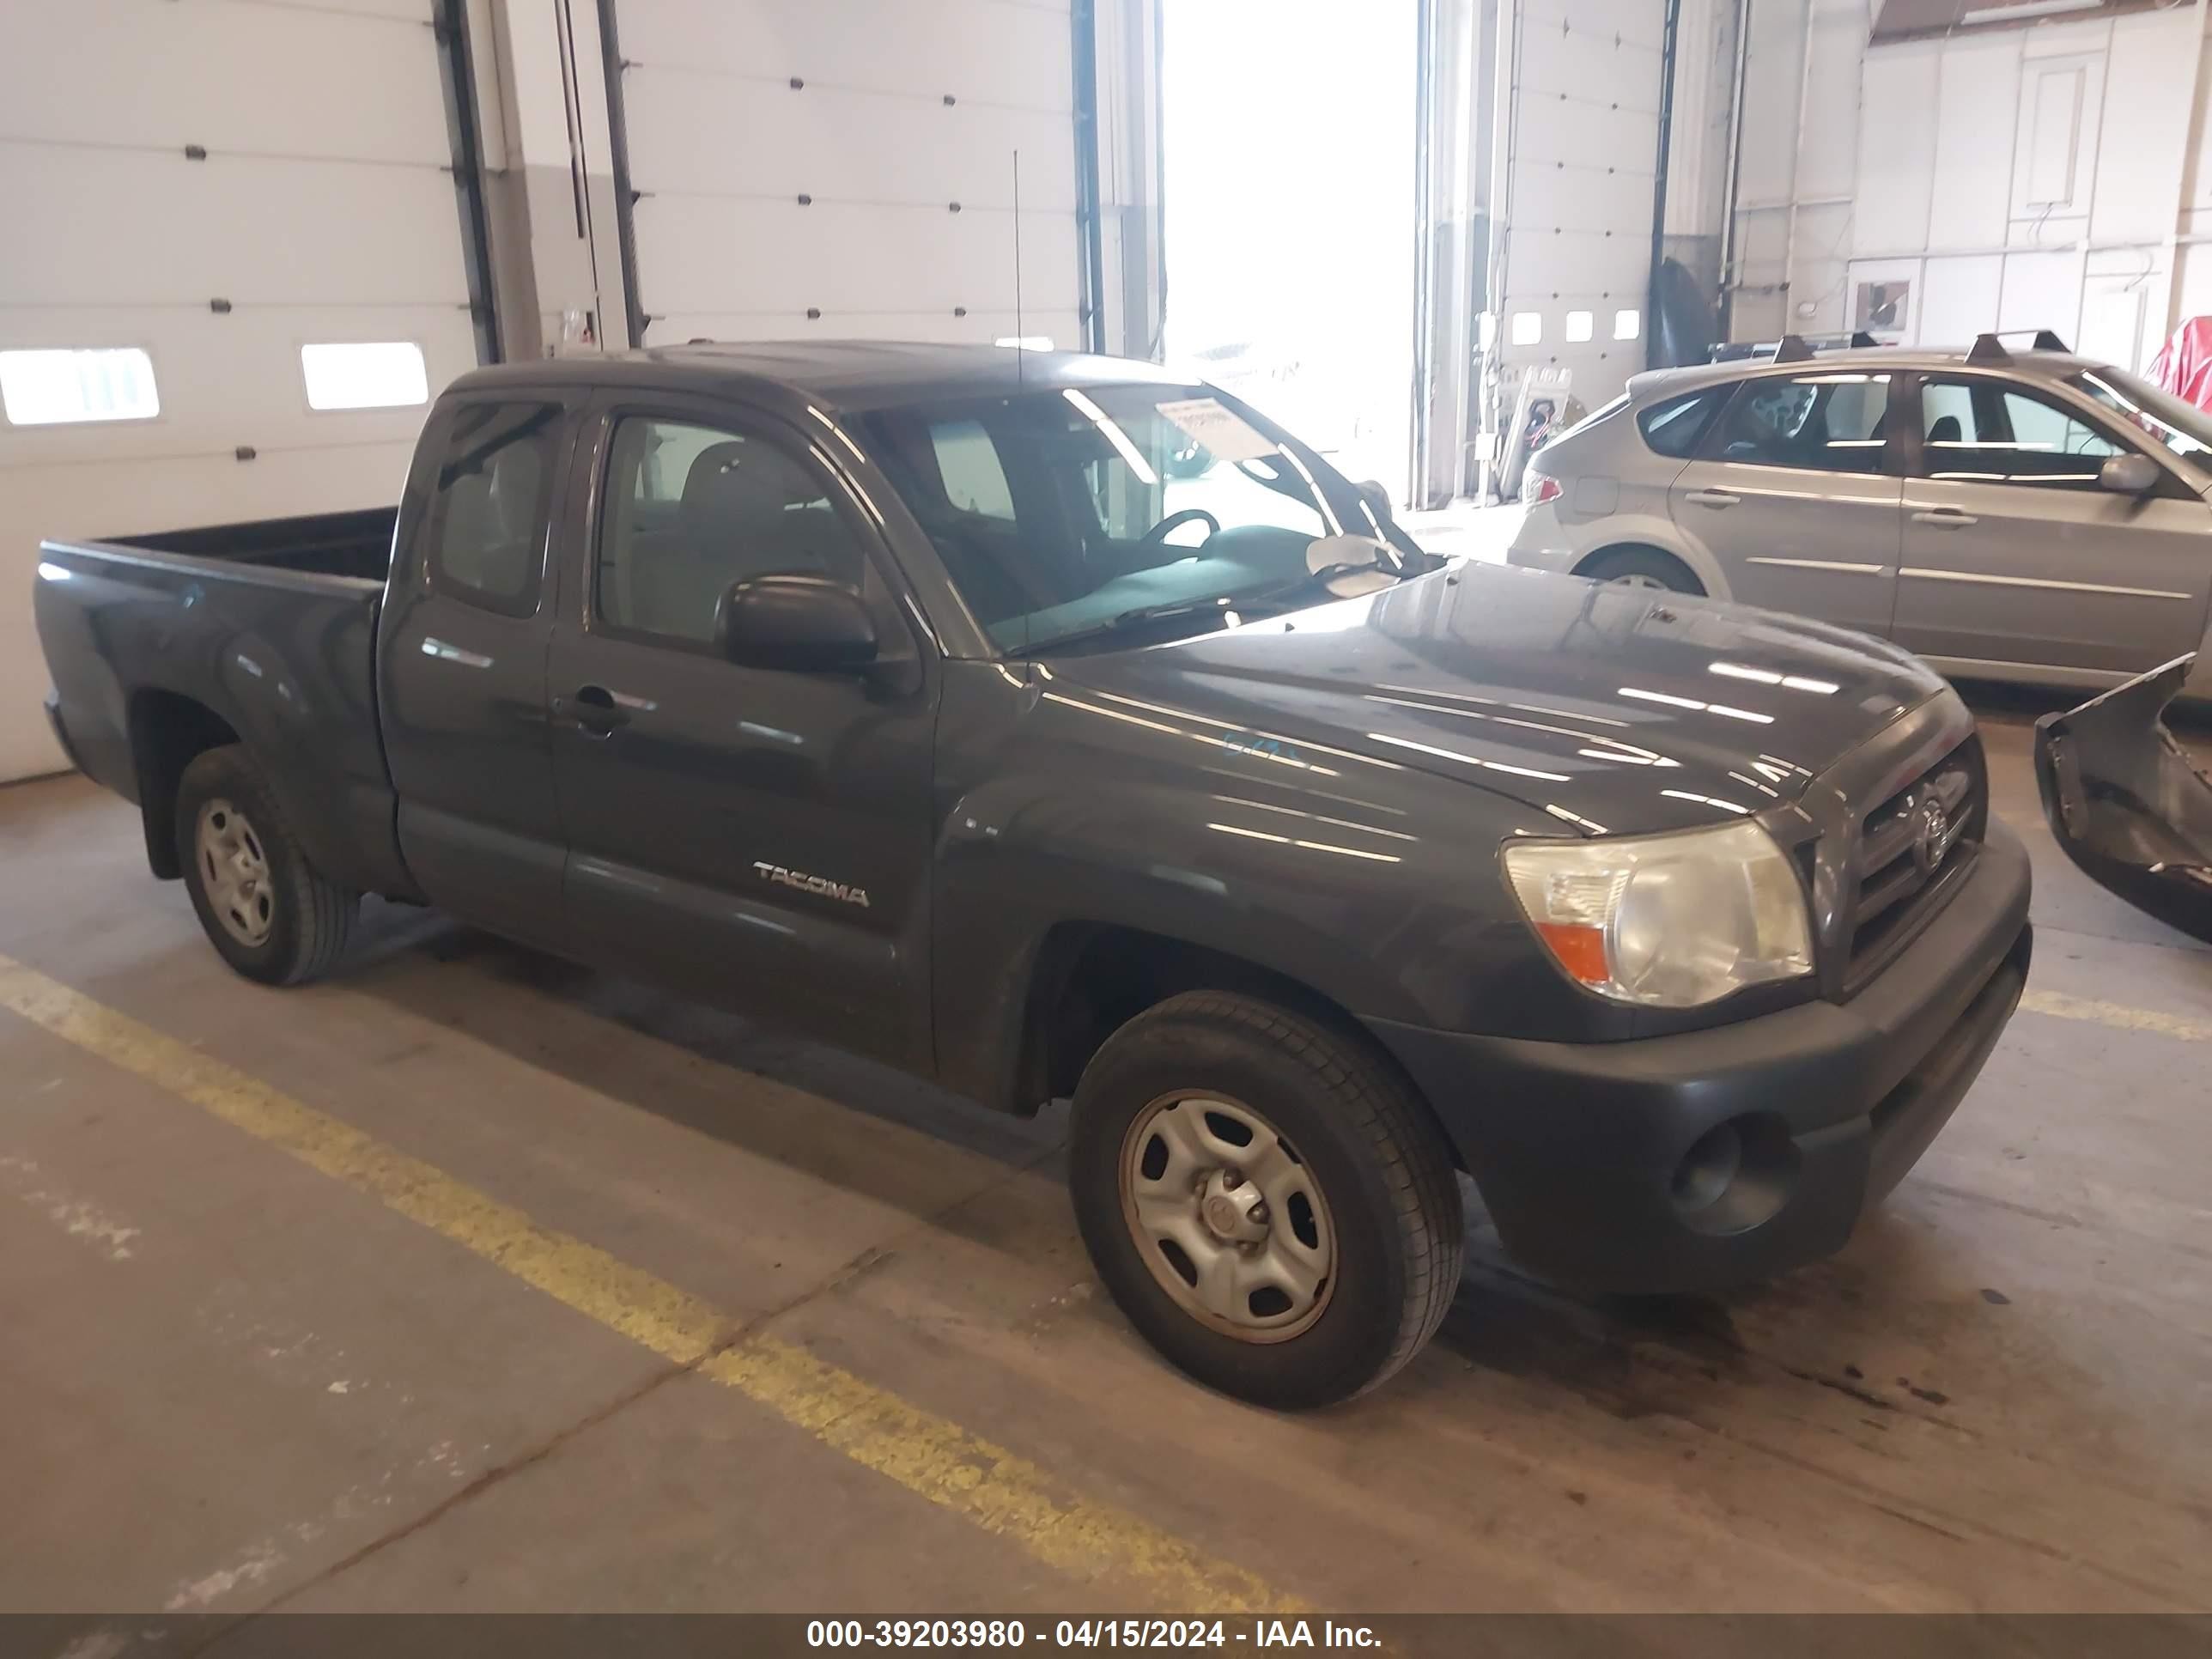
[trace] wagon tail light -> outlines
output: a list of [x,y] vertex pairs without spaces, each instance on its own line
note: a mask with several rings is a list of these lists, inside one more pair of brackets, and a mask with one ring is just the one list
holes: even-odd
[[1563,485],[1556,477],[1531,471],[1524,477],[1521,499],[1524,506],[1534,506],[1549,503],[1559,498],[1563,493]]

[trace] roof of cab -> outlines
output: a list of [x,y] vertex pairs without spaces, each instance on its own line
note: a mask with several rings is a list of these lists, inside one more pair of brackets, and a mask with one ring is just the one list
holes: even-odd
[[581,355],[477,369],[453,383],[457,391],[528,385],[608,386],[708,392],[774,386],[831,408],[851,410],[1114,383],[1187,384],[1157,364],[1070,352],[1026,350],[988,345],[874,341],[793,341],[726,343],[702,342],[605,355]]

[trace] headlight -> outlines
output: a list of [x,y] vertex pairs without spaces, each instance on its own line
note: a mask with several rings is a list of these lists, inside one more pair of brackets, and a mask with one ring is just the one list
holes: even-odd
[[1807,975],[1812,968],[1808,915],[1802,885],[1786,855],[1759,825],[1745,822],[1711,830],[1644,838],[1515,842],[1504,849],[1504,867],[1519,902],[1540,938],[1568,975],[1593,991],[1621,1002],[1660,1007],[1689,1007],[1708,1003],[1745,987]]

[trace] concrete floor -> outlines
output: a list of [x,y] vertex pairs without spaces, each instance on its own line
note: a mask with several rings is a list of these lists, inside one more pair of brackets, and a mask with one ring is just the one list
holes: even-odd
[[[2212,1607],[2211,956],[2097,891],[2060,860],[2034,809],[2022,699],[1986,715],[2000,810],[2034,848],[2040,932],[2033,991],[2088,1018],[2023,1012],[1956,1120],[1894,1197],[1837,1260],[1741,1295],[1637,1304],[1577,1300],[1518,1277],[1477,1225],[1469,1271],[1442,1337],[1385,1391],[1332,1414],[1277,1418],[1206,1395],[1161,1367],[1094,1290],[1057,1179],[1063,1119],[1000,1120],[884,1073],[409,912],[379,908],[359,957],[326,985],[278,994],[234,979],[202,941],[184,891],[146,874],[135,812],[74,778],[0,789],[0,954],[177,1040],[125,1067],[46,1026],[0,1010],[0,1607],[58,1610],[584,1607],[1006,1612],[1137,1607],[1190,1593],[1193,1553],[1326,1609],[2074,1609]],[[519,1255],[403,1214],[426,1176],[385,1169],[383,1200],[224,1120],[191,1056],[234,1070],[720,1311],[786,1358],[776,1379],[729,1387],[529,1283]],[[1061,1505],[992,1507],[1032,1466]],[[965,1429],[1013,1455],[960,1450]]]

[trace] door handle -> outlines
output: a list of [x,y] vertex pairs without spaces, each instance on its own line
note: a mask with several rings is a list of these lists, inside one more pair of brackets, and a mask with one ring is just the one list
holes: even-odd
[[1942,507],[1914,512],[1911,516],[1914,521],[1940,528],[1951,529],[1967,527],[1978,523],[1978,517],[1956,508]]
[[586,684],[574,694],[570,715],[579,727],[590,735],[605,738],[629,722],[629,714],[618,705],[615,694],[601,685]]
[[1740,503],[1741,496],[1728,491],[1717,489],[1700,489],[1689,492],[1685,499],[1689,502],[1716,510],[1724,510]]

